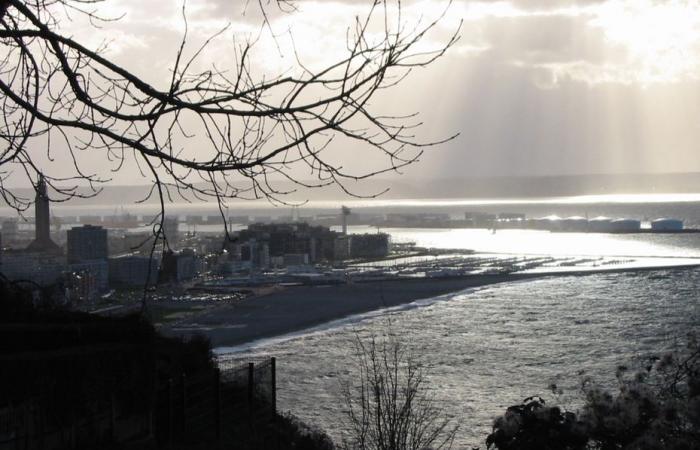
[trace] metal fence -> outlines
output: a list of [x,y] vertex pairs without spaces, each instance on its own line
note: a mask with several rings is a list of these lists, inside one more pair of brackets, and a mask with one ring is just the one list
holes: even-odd
[[219,369],[188,377],[184,375],[156,384],[148,408],[142,411],[129,409],[114,392],[101,392],[88,404],[63,410],[55,405],[61,404],[60,392],[46,392],[59,397],[35,398],[17,405],[0,408],[0,450],[66,449],[99,448],[100,444],[111,442],[126,442],[154,440],[160,448],[176,448],[183,444],[214,442],[240,443],[242,448],[277,448],[271,428],[276,417],[276,369],[275,358],[262,361],[223,363]]

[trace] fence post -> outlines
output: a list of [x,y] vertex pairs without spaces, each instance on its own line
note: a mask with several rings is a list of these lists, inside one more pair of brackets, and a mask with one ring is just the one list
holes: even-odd
[[169,378],[167,382],[167,416],[168,424],[167,447],[172,449],[173,440],[174,418],[173,392],[173,385],[172,378]]
[[255,381],[254,376],[254,363],[250,362],[248,365],[248,417],[252,428],[253,420],[254,385]]
[[182,423],[182,433],[184,438],[186,434],[186,408],[187,404],[186,400],[186,375],[183,373],[181,376],[181,394],[182,396],[181,401]]
[[222,428],[222,424],[221,385],[221,374],[220,369],[217,368],[214,373],[215,381],[215,412],[216,440],[221,442]]
[[77,416],[75,412],[75,406],[73,405],[71,406],[70,419],[71,423],[70,430],[70,450],[77,450]]
[[25,439],[24,441],[25,449],[31,449],[32,445],[32,434],[33,430],[32,423],[32,418],[30,402],[25,402],[23,410],[24,429]]
[[115,401],[115,397],[113,392],[110,396],[110,431],[111,435],[110,437],[112,442],[116,442],[116,418]]
[[272,415],[273,433],[273,437],[276,449],[279,450],[281,446],[281,435],[278,428],[277,420],[276,397],[276,357],[271,357],[270,365],[271,371],[271,397]]
[[270,361],[271,379],[271,396],[272,416],[274,422],[276,415],[276,358],[272,356]]
[[45,438],[44,433],[45,435],[45,409],[41,403],[40,403],[39,407],[37,411],[38,429],[38,448],[44,448]]

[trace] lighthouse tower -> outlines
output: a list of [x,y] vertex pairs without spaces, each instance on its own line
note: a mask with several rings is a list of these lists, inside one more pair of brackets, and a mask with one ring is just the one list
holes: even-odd
[[50,213],[49,200],[47,192],[47,187],[43,176],[40,177],[36,186],[35,207],[35,239],[30,244],[27,249],[31,251],[50,252],[58,252],[60,247],[51,240],[50,233]]

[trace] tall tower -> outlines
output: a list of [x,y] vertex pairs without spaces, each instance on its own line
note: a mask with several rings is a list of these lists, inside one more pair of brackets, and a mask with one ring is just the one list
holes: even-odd
[[342,233],[343,235],[347,235],[347,217],[351,212],[350,208],[349,208],[345,206],[341,206],[342,224]]
[[50,234],[50,216],[49,199],[47,193],[47,188],[43,177],[41,174],[36,188],[35,205],[35,240],[30,243],[27,250],[38,251],[56,251],[60,249],[51,239]]

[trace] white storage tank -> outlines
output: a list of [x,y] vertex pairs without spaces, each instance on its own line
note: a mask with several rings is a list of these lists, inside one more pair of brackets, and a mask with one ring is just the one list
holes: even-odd
[[566,218],[562,220],[562,226],[564,230],[569,231],[586,231],[588,227],[588,222],[586,218],[579,216],[572,216]]
[[604,216],[598,216],[588,221],[588,227],[589,231],[594,232],[610,232],[612,228],[612,219]]
[[625,218],[621,219],[616,219],[611,222],[611,232],[630,232],[639,231],[641,227],[641,221],[636,219],[628,219]]
[[551,231],[558,231],[562,229],[562,221],[560,217],[556,215],[551,215],[537,219],[540,228]]
[[661,231],[678,231],[683,229],[683,221],[678,219],[666,218],[659,218],[651,222],[651,226],[652,230]]

